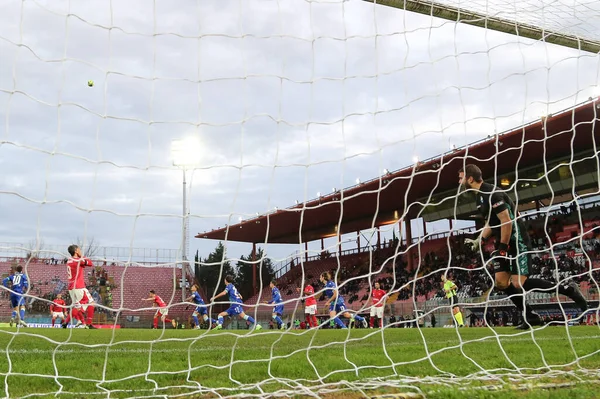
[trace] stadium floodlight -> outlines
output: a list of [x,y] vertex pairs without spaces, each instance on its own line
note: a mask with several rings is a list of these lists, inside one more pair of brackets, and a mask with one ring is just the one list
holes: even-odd
[[359,179],[357,176],[356,180],[355,180],[357,185],[361,183],[360,177]]
[[186,297],[186,289],[185,285],[186,277],[186,268],[189,264],[189,210],[187,198],[187,191],[186,172],[187,168],[192,167],[198,163],[198,159],[201,146],[199,140],[195,137],[191,136],[183,139],[177,139],[172,141],[171,150],[173,165],[181,168],[183,173],[183,194],[182,198],[183,202],[182,221],[182,276],[181,280],[182,292],[182,300],[185,301]]
[[412,159],[415,164],[419,162],[419,157],[416,155],[414,155]]
[[198,159],[201,148],[200,141],[194,136],[181,139],[172,140],[171,152],[174,166],[185,168],[191,167],[198,164]]
[[390,173],[388,169],[386,168],[384,169],[383,170],[383,174],[386,175]]

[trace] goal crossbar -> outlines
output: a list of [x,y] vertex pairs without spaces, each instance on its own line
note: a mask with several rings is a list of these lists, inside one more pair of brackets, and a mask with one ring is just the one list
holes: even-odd
[[431,16],[506,33],[535,40],[544,41],[553,44],[596,54],[600,52],[600,41],[593,40],[546,29],[533,25],[496,17],[485,15],[472,11],[447,5],[429,1],[411,0],[362,0],[364,1]]

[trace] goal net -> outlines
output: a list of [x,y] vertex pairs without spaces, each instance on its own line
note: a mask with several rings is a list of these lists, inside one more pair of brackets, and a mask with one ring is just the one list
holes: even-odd
[[[360,397],[402,393],[414,397],[442,397],[532,389],[560,389],[568,397],[593,397],[598,379],[598,281],[600,266],[600,207],[598,129],[600,62],[600,6],[597,1],[505,0],[453,1],[385,0],[117,1],[23,0],[0,3],[0,216],[0,269],[3,280],[0,311],[0,381],[6,397],[200,397],[265,396]],[[68,314],[77,308],[68,291],[67,247],[75,243],[95,266],[84,268],[84,282],[95,303],[92,332],[56,317],[53,301],[62,294]],[[495,186],[488,208],[508,205],[503,229],[473,249],[467,242],[489,235],[476,203],[475,186],[459,188],[459,171],[472,163],[481,169],[484,181]],[[525,294],[503,285],[494,268],[516,268],[524,258]],[[509,236],[509,261],[498,251]]]

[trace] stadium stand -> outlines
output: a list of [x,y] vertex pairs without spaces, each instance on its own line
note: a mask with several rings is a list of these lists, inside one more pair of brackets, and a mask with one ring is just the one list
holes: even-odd
[[[364,247],[361,251],[338,257],[328,252],[307,262],[299,263],[277,280],[285,301],[290,301],[285,310],[289,317],[302,319],[302,306],[295,301],[299,296],[296,290],[304,281],[313,285],[317,291],[323,289],[317,278],[322,272],[339,270],[338,284],[349,308],[356,311],[363,311],[368,308],[370,287],[367,276],[371,273],[371,284],[378,280],[384,289],[394,286],[395,291],[388,300],[387,312],[395,322],[412,319],[413,294],[425,310],[444,305],[444,296],[439,282],[442,271],[450,264],[454,268],[461,268],[466,270],[453,269],[453,276],[459,286],[459,297],[461,301],[472,302],[486,292],[493,282],[482,268],[480,256],[464,246],[465,234],[451,236],[447,233],[422,238],[414,252],[414,267],[419,266],[417,272],[407,270],[406,255],[394,257],[396,247],[387,245],[382,248]],[[600,279],[600,205],[596,203],[581,208],[579,214],[575,206],[563,206],[556,212],[549,215],[547,223],[545,217],[523,216],[531,236],[533,249],[533,275],[556,280],[578,275],[575,279],[586,296],[592,300],[598,300],[598,287],[589,284],[592,276],[585,274],[591,262],[595,280]],[[497,326],[516,322],[515,315],[507,311],[490,308],[485,320]],[[270,288],[264,287],[259,293],[246,301],[246,305],[254,305],[270,298]],[[530,295],[529,299],[541,303],[557,302],[556,298],[549,294],[535,293]],[[540,312],[548,320],[556,320],[563,315],[559,311],[548,309]],[[260,306],[258,313],[264,316],[270,312],[270,306]],[[492,251],[493,244],[489,243],[484,247],[484,258]],[[477,325],[485,325],[483,314],[479,313]],[[319,313],[324,316],[323,301],[319,301]],[[370,251],[373,257],[373,265],[369,271]],[[558,265],[559,275],[555,275],[555,260]],[[553,243],[554,254],[546,249]],[[493,296],[501,298],[502,294],[492,292]],[[579,226],[580,213],[583,223]],[[583,232],[582,241],[578,240]],[[452,257],[449,263],[449,253]]]
[[[371,284],[378,280],[384,289],[395,287],[387,301],[386,310],[391,322],[399,326],[410,326],[414,307],[413,296],[424,310],[444,305],[444,298],[439,282],[442,271],[450,264],[453,268],[453,277],[459,287],[458,298],[465,302],[473,302],[491,286],[491,279],[482,268],[480,256],[463,245],[465,234],[450,236],[448,232],[434,234],[413,240],[413,270],[409,270],[405,252],[407,243],[389,242],[378,247],[373,246],[344,251],[341,257],[326,251],[305,263],[298,259],[290,269],[278,279],[278,285],[286,303],[285,316],[288,320],[302,318],[303,309],[296,288],[301,286],[303,282],[312,284],[317,291],[322,290],[318,275],[326,271],[339,271],[337,277],[338,284],[349,308],[359,312],[368,312]],[[562,207],[547,218],[524,215],[534,249],[533,275],[553,279],[579,275],[575,279],[589,299],[597,300],[599,288],[590,283],[590,274],[585,274],[591,261],[595,279],[600,280],[600,207],[598,203],[586,205],[579,210],[584,221],[579,225],[580,215],[575,207]],[[106,307],[97,310],[95,323],[115,322],[116,313],[105,308],[124,308],[118,316],[118,323],[133,326],[144,323],[152,317],[153,312],[136,310],[143,306],[139,299],[147,296],[148,290],[153,289],[168,302],[176,303],[181,301],[181,291],[178,287],[182,270],[163,267],[109,265],[105,263],[88,271],[86,278],[90,291],[98,303]],[[25,266],[31,283],[28,317],[48,315],[48,304],[58,292],[66,293],[66,265],[55,259],[31,259],[28,264],[25,259],[4,259],[0,264],[4,278],[17,263]],[[505,325],[514,321],[510,311],[490,308],[484,319],[482,311],[473,312],[473,325]],[[244,303],[251,314],[255,311],[253,305],[271,298],[268,285]],[[172,308],[169,313],[185,323],[191,311],[191,305],[179,305]],[[557,300],[546,294],[538,293],[530,295],[530,300],[545,303]],[[267,320],[272,307],[260,305],[257,311],[259,318]],[[548,320],[556,320],[563,315],[551,310],[543,310],[541,314]],[[10,307],[5,305],[0,308],[0,316],[4,321],[10,317]],[[0,300],[8,301],[8,290],[0,290]],[[323,301],[319,301],[319,313],[324,316]],[[490,243],[484,246],[484,252],[493,250]],[[554,245],[554,255],[547,250],[550,244]],[[559,274],[555,273],[556,265],[557,261]]]
[[[138,316],[142,321],[152,317],[153,311],[137,311],[140,307],[144,306],[140,299],[148,296],[148,291],[153,289],[168,303],[174,303],[181,302],[181,291],[179,287],[174,288],[181,278],[181,270],[168,267],[126,266],[113,264],[104,266],[96,266],[87,272],[86,280],[88,288],[97,303],[105,307],[97,307],[95,318],[96,323],[114,322],[116,313],[105,308],[124,308],[119,317],[123,323],[128,319],[133,320]],[[29,277],[30,283],[30,292],[28,318],[37,315],[48,315],[48,303],[60,292],[64,293],[68,304],[66,265],[62,262],[55,263],[42,259],[33,259],[28,263],[23,259],[11,259],[13,260],[0,262],[0,268],[3,272],[3,278],[7,276],[12,266],[19,264],[26,266],[25,270]],[[186,304],[172,307],[169,313],[177,317],[187,317]],[[5,305],[0,308],[0,316],[4,320],[10,317],[11,307]],[[9,290],[3,289],[0,295],[1,301],[8,301]]]

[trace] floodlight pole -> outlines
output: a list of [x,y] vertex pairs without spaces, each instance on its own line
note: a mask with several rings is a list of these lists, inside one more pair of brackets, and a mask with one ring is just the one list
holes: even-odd
[[182,169],[182,224],[181,248],[182,254],[181,256],[182,260],[182,270],[180,283],[182,292],[182,301],[185,302],[186,298],[186,269],[189,264],[189,209],[187,197],[187,184],[186,177],[187,167],[190,166],[190,159],[183,154],[182,151],[190,151],[190,147],[189,144],[183,143],[182,140],[173,140],[172,147],[173,165]]
[[188,259],[189,225],[187,198],[186,170],[185,166],[182,166],[183,176],[183,193],[182,197],[183,201],[182,236],[182,282],[181,280],[182,288],[182,302],[185,302],[186,298],[186,268],[188,264]]

